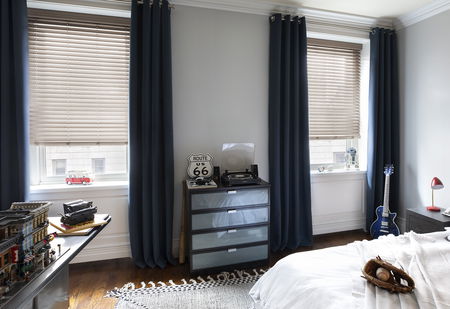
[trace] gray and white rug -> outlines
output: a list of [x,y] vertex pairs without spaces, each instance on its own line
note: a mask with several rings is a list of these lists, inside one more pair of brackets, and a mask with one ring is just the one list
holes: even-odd
[[243,309],[252,308],[253,303],[248,293],[252,286],[262,275],[266,271],[262,270],[254,270],[250,271],[235,271],[231,273],[224,272],[213,277],[209,276],[205,279],[201,277],[187,281],[182,279],[183,284],[176,285],[171,279],[168,284],[161,282],[156,283],[152,282],[142,282],[140,287],[136,287],[133,283],[128,283],[121,288],[117,288],[107,293],[105,297],[112,297],[119,298],[115,308],[120,309],[135,309],[139,308],[152,309]]

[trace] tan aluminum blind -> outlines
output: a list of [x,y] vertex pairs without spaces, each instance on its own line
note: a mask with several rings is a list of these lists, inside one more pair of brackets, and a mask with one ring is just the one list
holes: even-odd
[[310,139],[348,139],[360,137],[360,60],[361,44],[356,44],[314,39],[309,39],[307,51],[308,69],[309,113],[309,117]]
[[78,14],[33,11],[29,18],[30,116],[30,143],[47,145],[56,144],[123,144],[128,142],[129,28],[122,19],[101,17]]

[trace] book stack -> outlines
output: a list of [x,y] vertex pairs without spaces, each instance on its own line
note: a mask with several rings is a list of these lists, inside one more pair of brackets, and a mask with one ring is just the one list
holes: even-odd
[[54,227],[58,236],[84,236],[89,234],[95,227],[107,224],[111,216],[107,214],[95,214],[94,220],[81,223],[73,226],[69,226],[62,223],[60,217],[48,217],[50,225]]

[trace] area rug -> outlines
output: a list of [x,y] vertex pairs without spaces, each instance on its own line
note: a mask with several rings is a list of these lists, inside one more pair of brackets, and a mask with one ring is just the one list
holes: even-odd
[[187,280],[183,279],[181,284],[176,284],[171,280],[167,283],[161,282],[155,283],[151,281],[147,283],[141,281],[141,286],[137,287],[132,283],[127,283],[121,288],[116,288],[108,292],[105,297],[110,297],[119,298],[115,308],[120,309],[132,309],[136,308],[157,309],[243,309],[252,308],[253,303],[248,293],[252,286],[262,275],[266,271],[254,269],[250,271],[235,271],[231,273],[223,272],[215,276],[209,276],[205,279],[201,277],[194,279]]

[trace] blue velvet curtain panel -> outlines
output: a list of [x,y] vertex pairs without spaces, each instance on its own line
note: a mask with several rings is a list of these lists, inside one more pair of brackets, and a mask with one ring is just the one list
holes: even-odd
[[129,123],[130,164],[129,203],[129,221],[131,248],[134,262],[140,267],[156,267],[164,268],[168,263],[173,263],[172,250],[173,188],[174,190],[172,102],[171,48],[170,9],[167,1],[153,1],[152,5],[149,0],[140,2],[132,0],[131,23],[130,88]]
[[269,73],[269,173],[271,185],[271,251],[278,251],[286,249],[293,249],[303,245],[312,245],[311,197],[310,184],[309,135],[308,110],[307,69],[307,44],[305,18],[294,17],[277,14],[270,17],[270,50]]
[[28,188],[28,176],[27,172],[28,160],[28,121],[27,62],[28,56],[27,13],[26,0],[1,0],[0,5],[0,209],[8,209],[13,201],[26,201]]
[[370,32],[370,73],[369,96],[369,120],[368,143],[368,159],[367,182],[368,188],[367,195],[366,228],[369,229],[375,217],[375,208],[383,204],[384,186],[384,165],[390,163],[394,164],[395,173],[391,176],[390,199],[390,211],[397,211],[399,206],[399,139],[399,100],[397,42],[395,30],[375,28]]

